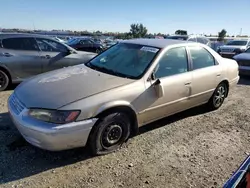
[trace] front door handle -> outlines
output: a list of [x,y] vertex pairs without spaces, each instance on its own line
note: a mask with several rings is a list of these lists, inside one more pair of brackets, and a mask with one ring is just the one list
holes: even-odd
[[219,73],[215,76],[220,77],[221,75],[221,73]]
[[191,82],[186,82],[185,84],[186,86],[191,85]]

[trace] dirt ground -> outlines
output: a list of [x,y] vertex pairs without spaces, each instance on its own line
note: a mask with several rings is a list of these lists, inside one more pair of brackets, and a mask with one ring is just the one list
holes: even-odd
[[189,110],[179,114],[169,117],[146,126],[140,129],[140,135],[133,138],[120,151],[107,155],[99,157],[91,158],[85,148],[83,148],[60,152],[49,152],[38,149],[30,145],[23,140],[12,124],[7,113],[6,101],[11,92],[11,90],[0,93],[0,187],[37,187],[41,188],[46,187],[85,187],[89,188],[96,187],[110,188],[115,187],[150,187],[154,188],[159,187],[163,188],[170,187],[221,187],[226,180],[231,176],[233,172],[246,157],[250,151],[250,128],[249,124],[250,114],[250,79],[242,79],[236,88],[232,90],[228,98],[219,110],[211,112],[207,112],[201,107]]

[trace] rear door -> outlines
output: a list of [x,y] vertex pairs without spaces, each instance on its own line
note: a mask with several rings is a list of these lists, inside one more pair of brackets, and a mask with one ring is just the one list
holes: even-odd
[[39,55],[42,62],[42,72],[46,72],[69,66],[71,65],[70,58],[68,57],[69,55],[69,51],[67,47],[60,43],[54,40],[49,39],[45,38],[36,38],[36,40],[40,49],[40,51]]
[[218,64],[212,54],[207,50],[203,47],[198,45],[196,46],[190,46],[188,47],[188,51],[190,56],[192,73],[192,90],[190,100],[192,106],[196,106],[197,105],[208,101],[212,95],[215,89],[219,83],[221,79],[222,70],[221,66],[218,66]]
[[39,49],[35,40],[33,37],[14,37],[12,38],[6,38],[2,39],[2,47],[4,48],[0,48],[0,54],[1,62],[5,64],[16,78],[22,80],[27,78],[41,73],[41,70],[42,62],[39,55]]

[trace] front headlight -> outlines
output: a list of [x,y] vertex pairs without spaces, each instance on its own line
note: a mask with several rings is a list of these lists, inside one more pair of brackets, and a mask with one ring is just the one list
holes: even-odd
[[233,51],[237,54],[240,53],[243,51],[241,49],[237,48]]
[[28,113],[29,116],[38,120],[40,120],[46,122],[58,124],[63,124],[72,122],[76,120],[76,119],[80,113],[80,111],[66,111],[54,110],[36,109],[30,109]]

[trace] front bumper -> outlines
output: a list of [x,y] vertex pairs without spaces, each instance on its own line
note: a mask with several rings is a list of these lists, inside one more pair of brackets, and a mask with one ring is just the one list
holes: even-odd
[[95,118],[77,122],[73,122],[68,124],[59,125],[40,121],[32,118],[28,116],[28,109],[24,108],[20,113],[16,113],[14,106],[10,104],[10,98],[8,101],[8,107],[10,116],[13,122],[19,131],[26,141],[35,146],[43,149],[53,151],[57,151],[81,147],[85,146],[86,144],[91,130],[97,120]]
[[229,58],[232,59],[236,54],[237,53],[231,52],[219,52],[220,55],[225,58]]
[[250,66],[239,66],[239,74],[241,75],[250,76]]

